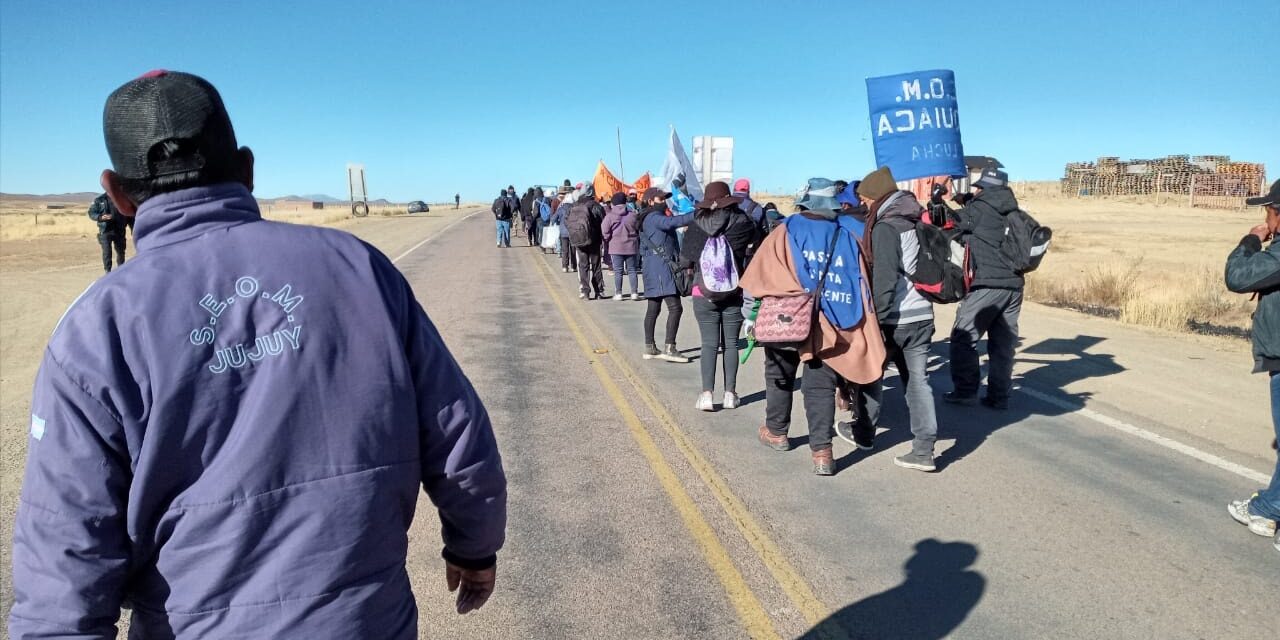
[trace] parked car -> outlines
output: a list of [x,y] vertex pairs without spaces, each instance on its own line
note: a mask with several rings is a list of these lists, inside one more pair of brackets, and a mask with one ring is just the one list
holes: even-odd
[[430,211],[429,207],[424,201],[413,201],[408,204],[408,213],[412,214],[415,213],[424,213]]

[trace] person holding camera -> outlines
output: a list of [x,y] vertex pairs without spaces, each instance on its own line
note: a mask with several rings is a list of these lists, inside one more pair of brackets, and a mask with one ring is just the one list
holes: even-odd
[[[1225,270],[1225,285],[1233,292],[1254,294],[1258,301],[1251,332],[1254,372],[1268,374],[1273,426],[1276,437],[1280,438],[1280,330],[1280,248],[1274,240],[1280,228],[1280,179],[1272,184],[1268,194],[1245,200],[1249,206],[1264,206],[1264,222],[1252,228],[1228,257]],[[1277,522],[1280,518],[1280,458],[1267,488],[1254,493],[1249,499],[1234,501],[1228,505],[1228,513],[1255,534],[1272,537],[1275,548],[1280,552],[1280,538],[1277,534]]]

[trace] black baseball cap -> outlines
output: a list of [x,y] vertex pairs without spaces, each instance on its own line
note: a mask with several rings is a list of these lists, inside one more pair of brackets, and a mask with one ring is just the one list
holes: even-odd
[[[115,172],[126,179],[147,179],[209,168],[226,170],[234,166],[238,147],[233,128],[219,93],[207,80],[188,73],[155,69],[123,85],[109,96],[104,107],[103,124],[105,141]],[[177,151],[162,155],[153,153],[161,144],[177,144]]]
[[1249,198],[1245,201],[1248,206],[1280,206],[1280,180],[1277,180],[1271,185],[1269,193],[1255,198]]

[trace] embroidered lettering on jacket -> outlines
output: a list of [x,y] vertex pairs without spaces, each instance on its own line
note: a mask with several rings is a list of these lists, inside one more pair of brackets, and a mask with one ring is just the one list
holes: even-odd
[[[297,323],[294,313],[304,301],[304,296],[294,292],[292,285],[287,283],[272,292],[264,291],[258,279],[250,276],[242,276],[234,282],[234,295],[223,298],[207,292],[199,302],[199,306],[209,314],[208,325],[199,327],[190,333],[190,342],[197,347],[213,345],[214,349],[208,369],[213,373],[218,374],[234,369],[249,367],[268,358],[278,357],[298,351],[301,347],[301,324]],[[250,304],[259,297],[277,309],[289,326],[261,335],[236,338],[231,344],[218,345],[218,322],[226,311],[237,304]]]

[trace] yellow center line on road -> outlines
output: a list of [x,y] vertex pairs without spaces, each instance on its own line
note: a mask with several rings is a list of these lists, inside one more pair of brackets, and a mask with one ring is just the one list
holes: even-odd
[[727,551],[664,457],[649,433],[610,375],[599,355],[595,352],[574,315],[570,312],[548,276],[548,268],[543,260],[533,257],[538,264],[537,270],[555,305],[567,323],[582,352],[588,359],[603,388],[619,412],[634,439],[692,536],[700,547],[704,558],[721,583],[749,636],[756,639],[776,639],[780,637],[762,606],[732,561]]
[[[700,452],[670,413],[623,358],[611,356],[611,361],[635,390],[642,401],[657,419],[749,544],[807,622],[814,626],[828,617],[830,610],[818,597],[801,574],[787,559],[784,553],[752,515],[744,503],[733,492],[726,481]],[[582,318],[600,347],[613,354],[615,348],[589,314],[582,314]],[[830,632],[834,638],[847,636],[834,619],[825,624],[823,632]],[[546,282],[548,267],[534,256]]]

